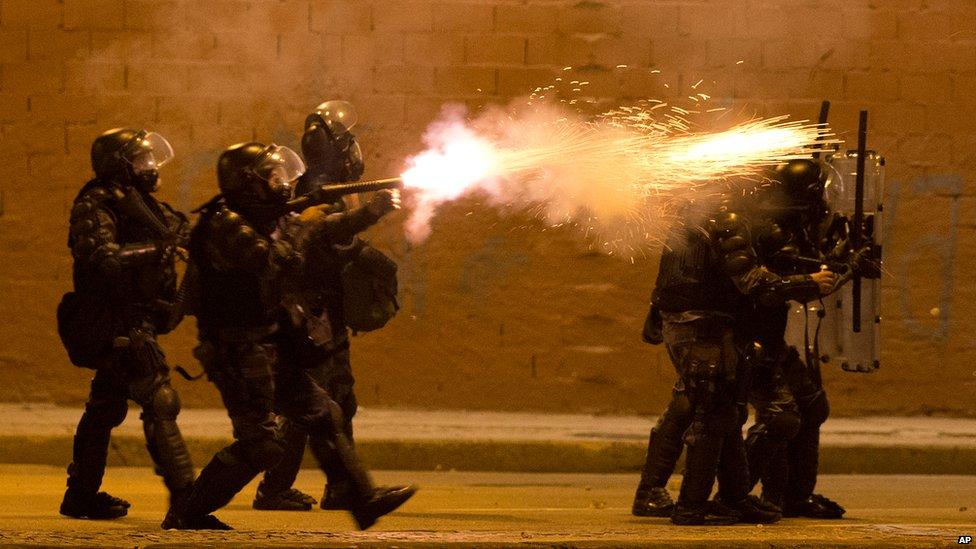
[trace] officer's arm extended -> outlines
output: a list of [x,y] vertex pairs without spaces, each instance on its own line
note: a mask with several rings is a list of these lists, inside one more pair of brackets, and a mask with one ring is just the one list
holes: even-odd
[[[748,226],[740,217],[733,213],[724,213],[713,221],[711,230],[723,271],[728,275],[743,294],[754,295],[765,305],[771,305],[789,300],[804,302],[818,298],[823,291],[815,276],[804,274],[785,276],[779,276],[762,266],[752,245]],[[828,273],[824,278],[834,277],[832,273]]]

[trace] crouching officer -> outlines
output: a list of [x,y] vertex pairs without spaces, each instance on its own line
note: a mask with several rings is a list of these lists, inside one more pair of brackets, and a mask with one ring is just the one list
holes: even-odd
[[[353,441],[352,419],[357,409],[353,377],[349,357],[349,327],[346,320],[357,311],[346,311],[343,280],[352,278],[373,288],[390,290],[374,301],[390,305],[377,316],[387,319],[395,312],[395,264],[356,236],[373,225],[386,214],[399,208],[399,197],[397,191],[380,191],[363,207],[348,210],[343,201],[306,211],[302,217],[308,227],[308,245],[300,245],[305,255],[303,273],[282,325],[282,375],[312,381],[318,388],[309,388],[300,383],[279,384],[279,401],[285,412],[303,391],[315,395],[321,390],[340,407],[332,420],[338,420],[340,435],[351,445]],[[348,472],[357,470],[340,446],[333,443],[332,424],[309,429],[304,421],[291,421],[283,432],[287,451],[278,466],[268,471],[258,489],[253,505],[256,510],[309,510],[316,500],[292,487],[300,467],[305,447],[308,442],[327,477],[328,483],[320,505],[325,510],[351,510],[356,496],[355,482]],[[352,105],[344,101],[327,101],[307,117],[301,148],[309,169],[298,181],[297,194],[308,194],[325,185],[359,180],[365,169],[360,146],[350,131],[358,119]],[[416,489],[411,486],[377,487],[374,494],[395,508],[411,497]],[[349,265],[374,259],[373,264],[393,273],[393,288],[368,274]],[[386,323],[382,320],[377,326],[357,326],[363,332]]]
[[82,188],[72,207],[68,244],[72,250],[74,291],[65,295],[58,309],[58,329],[73,364],[96,369],[85,411],[77,427],[65,495],[59,513],[76,518],[111,519],[126,515],[129,503],[99,490],[105,469],[111,431],[126,418],[128,399],[141,405],[147,448],[170,493],[171,505],[177,505],[187,494],[193,480],[193,467],[176,421],[180,408],[179,396],[170,384],[169,369],[156,337],[171,330],[166,304],[174,300],[176,292],[175,258],[186,222],[184,215],[151,196],[158,187],[158,169],[173,157],[173,149],[162,135],[144,130],[114,129],[99,136],[92,145],[91,159],[95,177]]

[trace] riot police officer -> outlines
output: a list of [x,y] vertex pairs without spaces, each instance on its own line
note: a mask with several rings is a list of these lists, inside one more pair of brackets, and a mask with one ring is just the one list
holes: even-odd
[[[764,499],[782,508],[785,516],[805,516],[824,519],[840,519],[846,511],[835,502],[814,492],[817,477],[820,427],[827,419],[829,407],[820,377],[818,365],[784,341],[789,305],[784,302],[764,306],[756,303],[747,322],[765,351],[750,399],[756,410],[756,423],[748,430],[747,443],[752,485],[762,479]],[[823,197],[826,176],[820,164],[811,160],[794,160],[778,167],[772,178],[778,182],[778,195],[769,196],[771,205],[779,214],[758,228],[756,239],[771,270],[786,275],[798,272],[797,258],[802,257],[833,263],[843,258],[828,256],[844,249],[831,239],[821,242],[820,228],[833,224]]]
[[[313,242],[307,249],[305,266],[298,298],[289,304],[287,318],[282,324],[282,371],[299,368],[337,403],[341,411],[341,433],[351,445],[353,438],[352,419],[358,408],[353,388],[354,380],[349,359],[349,331],[344,319],[341,271],[357,253],[362,253],[365,243],[356,235],[374,224],[385,214],[399,208],[399,197],[396,191],[380,191],[366,206],[349,210],[342,200],[307,212],[302,216],[308,221],[317,218]],[[268,471],[258,489],[253,505],[255,509],[278,510],[309,510],[316,500],[292,487],[300,467],[306,443],[310,443],[327,477],[327,486],[320,505],[325,510],[352,509],[355,489],[347,472],[356,468],[344,465],[339,446],[329,442],[331,435],[328,427],[310,431],[299,422],[292,421],[285,430],[285,455],[276,467]],[[301,150],[309,168],[298,181],[297,194],[306,195],[325,185],[355,181],[362,176],[364,164],[360,147],[351,131],[358,119],[352,105],[344,101],[333,100],[321,104],[306,118]],[[411,497],[416,489],[411,486],[377,487],[377,495],[383,494],[391,504],[401,504]],[[300,391],[296,388],[278,399],[282,404],[293,400]]]
[[58,309],[59,332],[73,364],[95,369],[90,395],[75,435],[65,495],[59,510],[64,515],[80,518],[109,519],[125,516],[130,503],[99,491],[105,468],[111,430],[126,418],[128,399],[142,406],[141,417],[150,454],[169,491],[172,506],[186,496],[193,479],[193,467],[176,421],[180,408],[179,396],[170,384],[169,369],[156,337],[172,329],[166,303],[173,301],[176,291],[175,259],[187,218],[152,195],[159,185],[159,169],[174,156],[170,144],[159,133],[132,129],[113,129],[102,134],[92,144],[91,161],[96,176],[80,190],[72,208],[68,243],[72,251],[74,291],[65,296]]
[[[652,300],[662,319],[662,336],[679,376],[674,392],[675,398],[663,419],[674,422],[666,431],[674,435],[682,432],[687,449],[686,469],[679,497],[672,510],[672,521],[677,524],[727,524],[742,520],[752,522],[770,522],[779,519],[778,510],[748,496],[748,471],[741,433],[749,384],[749,367],[743,360],[743,351],[750,341],[734,331],[744,306],[750,300],[768,303],[791,299],[809,299],[818,295],[833,279],[833,273],[780,277],[761,266],[751,239],[748,220],[736,211],[740,207],[733,203],[708,216],[702,227],[677,229],[672,233],[663,256]],[[664,463],[678,458],[672,443],[659,457],[649,450],[649,465]],[[722,505],[706,505],[717,472],[720,482],[718,500]],[[639,487],[635,503],[635,514],[641,514],[640,498],[654,488],[647,483]],[[642,480],[661,480],[662,475],[644,473]]]
[[[808,247],[805,232],[786,232],[783,227],[796,227],[797,215],[807,212],[814,213],[823,208],[822,196],[813,189],[798,190],[789,175],[810,161],[796,160],[772,170],[767,183],[734,208],[750,220],[752,243],[760,263],[781,274],[788,274],[774,267],[782,261],[776,255],[782,250]],[[741,305],[736,325],[736,339],[748,348],[757,342],[761,350],[760,357],[755,357],[750,390],[750,401],[763,400],[768,406],[768,411],[780,412],[777,420],[769,423],[761,432],[781,435],[789,438],[799,422],[791,394],[782,376],[769,364],[782,355],[783,347],[774,345],[785,329],[786,299],[778,300],[768,294],[759,299],[746,299]],[[667,481],[682,450],[681,436],[691,422],[690,405],[679,380],[669,404],[651,433],[647,455],[632,511],[635,516],[667,516],[673,509],[673,502],[665,487]],[[749,469],[754,483],[759,471],[765,471],[767,464],[780,457],[772,444],[753,444],[749,441]],[[660,312],[653,305],[645,326],[644,339],[650,343],[660,343]],[[820,283],[822,292],[828,290],[834,277],[830,272],[814,273],[811,278]]]
[[275,335],[285,273],[301,261],[296,251],[280,237],[282,208],[292,194],[292,184],[305,169],[298,155],[286,147],[251,142],[235,145],[225,150],[218,159],[217,172],[220,194],[205,205],[190,238],[190,257],[198,272],[199,296],[195,306],[199,344],[194,353],[219,391],[232,422],[234,442],[216,454],[201,472],[186,503],[169,512],[162,528],[195,529],[231,529],[211,514],[225,505],[259,473],[275,465],[282,455],[277,418],[273,410],[274,394],[273,371],[277,353],[272,339]]

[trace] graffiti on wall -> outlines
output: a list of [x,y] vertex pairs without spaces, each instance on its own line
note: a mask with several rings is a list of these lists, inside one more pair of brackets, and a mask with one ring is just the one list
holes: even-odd
[[[893,182],[889,187],[885,208],[884,246],[888,249],[893,229],[898,226],[899,206],[905,194],[913,195],[917,199],[924,197],[943,197],[949,200],[948,212],[941,218],[945,222],[936,230],[914,236],[913,246],[900,251],[897,258],[886,257],[888,264],[893,266],[894,283],[898,290],[899,311],[904,327],[915,335],[934,340],[944,340],[949,334],[959,222],[960,199],[964,186],[963,177],[956,175],[936,175],[919,177],[907,183]],[[938,285],[938,303],[932,310],[938,320],[934,326],[929,322],[923,323],[917,312],[910,304],[911,289],[917,276],[914,267],[924,257],[937,259],[939,276],[925,282]],[[908,230],[907,221],[902,230]]]

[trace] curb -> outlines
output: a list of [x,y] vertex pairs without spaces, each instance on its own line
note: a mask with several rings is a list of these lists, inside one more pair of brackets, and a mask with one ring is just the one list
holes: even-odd
[[[521,441],[382,440],[370,439],[357,442],[357,450],[369,467],[377,470],[462,471],[581,473],[626,473],[639,471],[645,456],[646,444],[633,442]],[[976,448],[965,446],[839,446],[821,447],[820,472],[824,474],[916,474],[971,475],[976,469]],[[72,437],[65,435],[2,435],[0,439],[0,462],[64,466],[71,460]],[[129,435],[117,435],[112,438],[108,460],[112,466],[152,466],[143,438]],[[188,436],[186,440],[193,461],[199,468],[219,450],[230,443],[232,439]],[[311,468],[317,466],[307,452],[302,467]]]

